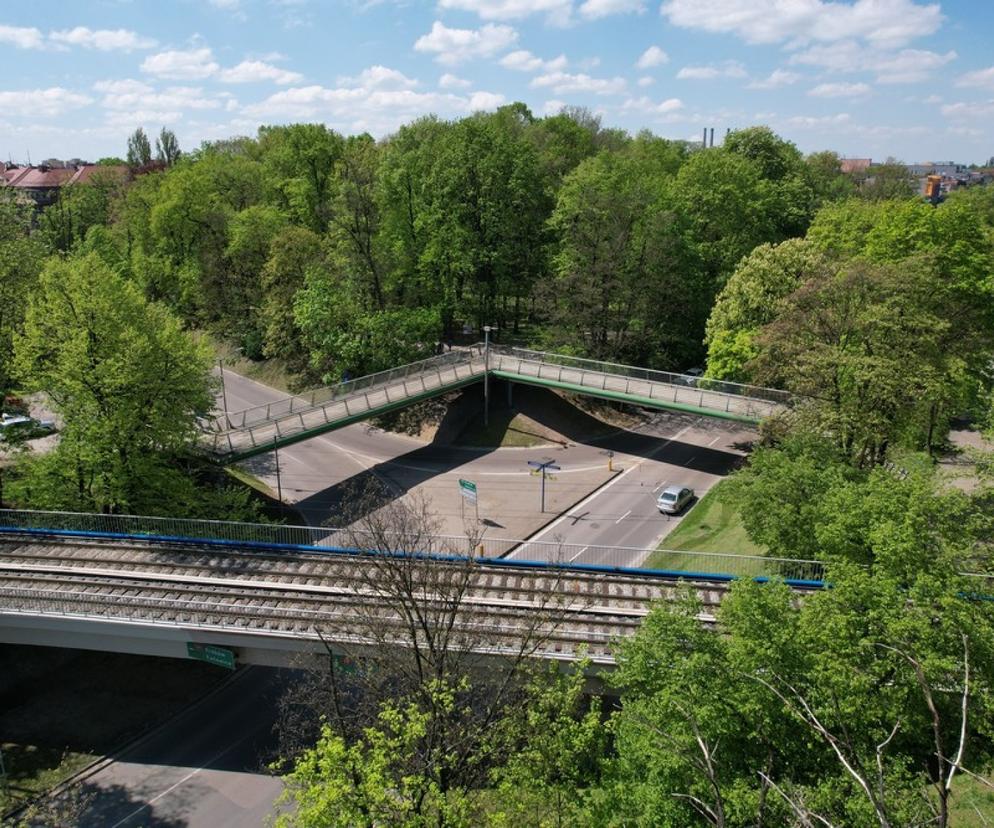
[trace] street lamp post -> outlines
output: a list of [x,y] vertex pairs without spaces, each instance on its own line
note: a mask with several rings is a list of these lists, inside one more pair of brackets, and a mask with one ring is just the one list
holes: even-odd
[[489,339],[490,332],[498,330],[497,326],[484,325],[483,329],[485,336],[485,363],[484,386],[485,405],[484,408],[484,424],[486,428],[489,423],[489,356],[490,352],[489,347],[490,340]]
[[219,357],[218,364],[220,377],[222,398],[222,402],[225,418],[229,428],[230,428],[230,420],[228,420],[228,408],[226,394],[225,380],[223,366],[223,359]]

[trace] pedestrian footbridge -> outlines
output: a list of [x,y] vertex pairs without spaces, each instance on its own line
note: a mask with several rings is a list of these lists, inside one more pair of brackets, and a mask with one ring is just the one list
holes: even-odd
[[411,405],[482,380],[486,376],[659,409],[669,409],[754,424],[791,406],[792,396],[783,391],[510,347],[478,345],[252,408],[233,412],[221,412],[204,423],[204,444],[215,457],[225,462],[240,460]]

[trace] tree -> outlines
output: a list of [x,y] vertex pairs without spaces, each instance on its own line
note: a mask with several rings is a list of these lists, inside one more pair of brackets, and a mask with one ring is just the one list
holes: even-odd
[[763,178],[761,169],[752,160],[721,148],[693,154],[677,173],[672,199],[674,207],[686,220],[688,242],[700,258],[706,280],[713,295],[722,287],[742,257],[763,242],[778,242],[783,239],[775,214],[778,199],[774,186]]
[[761,328],[775,320],[784,307],[785,300],[805,282],[827,266],[824,255],[809,241],[793,238],[778,245],[763,244],[757,247],[741,261],[717,297],[707,324],[705,342],[708,347],[708,376],[745,383],[751,380],[745,367],[758,353],[756,336]]
[[29,207],[17,201],[13,194],[5,190],[0,192],[0,401],[12,387],[12,362],[13,340],[22,329],[26,307],[38,278],[46,251],[39,234],[31,234],[32,213]]
[[758,336],[759,354],[748,369],[759,383],[785,388],[807,399],[797,410],[799,416],[808,417],[811,429],[831,434],[856,465],[882,462],[891,443],[931,450],[940,425],[964,404],[962,377],[966,365],[962,355],[945,347],[952,328],[930,259],[920,258],[897,265],[874,265],[857,260],[812,278],[785,301],[785,311]]
[[602,154],[582,162],[563,184],[549,225],[559,242],[553,260],[554,277],[543,292],[551,309],[550,344],[557,348],[565,346],[592,357],[671,368],[696,356],[709,287],[698,279],[687,264],[692,255],[686,248],[680,220],[667,206],[667,182],[650,157]]
[[884,163],[872,165],[856,177],[858,189],[860,197],[869,201],[878,201],[908,199],[915,195],[915,189],[907,167],[893,158],[888,158]]
[[23,335],[15,337],[15,371],[27,388],[46,391],[64,424],[56,450],[29,467],[20,488],[39,507],[157,514],[169,510],[169,488],[175,481],[167,459],[190,448],[197,435],[196,416],[206,414],[212,406],[206,353],[189,339],[174,316],[162,306],[145,300],[137,287],[109,269],[94,253],[84,257],[49,261],[28,307]]
[[294,124],[286,126],[261,127],[258,136],[258,149],[268,189],[275,201],[275,206],[290,216],[293,221],[321,234],[327,230],[331,215],[331,205],[334,194],[334,176],[335,164],[341,156],[344,142],[340,135],[320,124]]
[[152,160],[152,152],[150,142],[143,128],[139,127],[128,137],[127,144],[127,153],[126,158],[128,166],[134,169],[139,169],[148,166]]
[[[330,641],[328,666],[286,699],[281,726],[284,758],[294,760],[288,778],[287,799],[296,806],[277,823],[286,826],[351,825],[477,825],[481,816],[472,796],[506,759],[509,745],[520,745],[523,734],[508,724],[526,701],[531,657],[556,629],[568,608],[559,597],[554,575],[540,587],[531,613],[523,614],[502,628],[483,627],[472,614],[472,599],[478,584],[478,567],[471,560],[435,561],[403,552],[438,548],[437,525],[423,503],[382,505],[357,497],[362,519],[345,532],[345,543],[376,551],[360,567],[364,600],[338,623],[323,624],[322,637]],[[310,724],[324,722],[314,747],[308,747]]]
[[178,141],[174,132],[162,126],[159,135],[156,140],[156,160],[168,167],[173,166],[179,159],[181,155]]

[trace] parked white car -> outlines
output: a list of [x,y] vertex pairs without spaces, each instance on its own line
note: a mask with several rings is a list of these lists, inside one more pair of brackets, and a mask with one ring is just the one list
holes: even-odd
[[663,491],[659,496],[657,500],[657,505],[660,512],[666,514],[677,514],[685,508],[694,498],[695,494],[693,489],[688,487],[670,486]]

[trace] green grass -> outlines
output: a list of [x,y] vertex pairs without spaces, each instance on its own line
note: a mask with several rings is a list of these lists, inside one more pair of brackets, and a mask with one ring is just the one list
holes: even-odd
[[716,568],[714,558],[706,554],[696,555],[674,554],[668,550],[678,550],[682,552],[721,553],[756,556],[764,556],[768,550],[750,540],[736,508],[728,502],[727,489],[720,481],[691,508],[677,527],[662,539],[658,548],[647,561],[648,567],[710,571]]
[[218,339],[205,331],[199,331],[194,335],[200,340],[206,342],[213,351],[216,359],[222,360],[224,368],[286,393],[296,393],[300,383],[297,375],[290,371],[282,360],[276,359],[252,360],[244,357],[236,346],[229,342]]
[[5,762],[11,769],[8,775],[6,791],[0,788],[0,815],[51,789],[74,775],[101,756],[96,754],[45,747],[4,742],[0,744]]
[[[950,825],[966,828],[986,828],[994,823],[994,789],[965,774],[960,774],[955,777],[953,785],[953,794],[950,801]],[[994,774],[985,777],[988,782],[994,784]],[[978,811],[983,817],[978,816]]]

